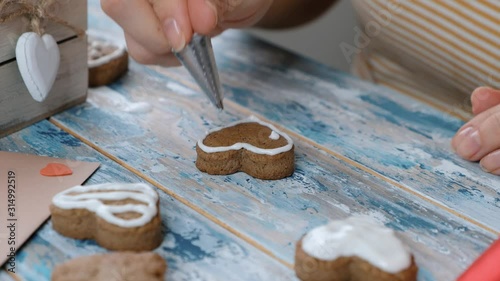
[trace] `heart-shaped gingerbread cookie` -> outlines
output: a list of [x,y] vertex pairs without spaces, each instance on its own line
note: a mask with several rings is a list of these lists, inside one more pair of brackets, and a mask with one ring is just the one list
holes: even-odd
[[151,250],[159,246],[162,241],[160,212],[158,210],[158,195],[154,189],[146,184],[127,184],[111,183],[105,184],[82,186],[76,186],[57,194],[53,199],[50,208],[52,218],[53,228],[59,233],[70,238],[81,239],[93,239],[100,245],[110,250],[133,251],[140,251]]
[[395,235],[393,230],[380,225],[361,217],[354,217],[344,220],[333,221],[326,225],[320,226],[307,233],[296,245],[295,264],[295,271],[301,281],[335,281],[339,280],[362,281],[366,280],[375,281],[416,281],[418,269],[410,252]]
[[86,281],[90,280],[95,281],[142,280],[153,281],[163,281],[167,268],[166,261],[158,254],[151,252],[143,252],[139,253],[127,252],[110,253],[79,257],[58,265],[54,268],[51,278],[52,281]]
[[255,178],[270,180],[279,179],[292,175],[294,170],[294,147],[292,139],[287,135],[279,130],[271,124],[263,122],[253,116],[248,120],[235,122],[226,127],[213,130],[208,133],[204,139],[198,141],[196,149],[197,155],[196,166],[200,171],[215,175],[225,175],[234,173],[240,171],[244,172]]
[[88,56],[89,78],[89,87],[97,87],[107,85],[113,82],[125,74],[128,70],[128,63],[129,65],[128,54],[124,44],[110,35],[94,30],[88,30],[88,43],[87,48]]

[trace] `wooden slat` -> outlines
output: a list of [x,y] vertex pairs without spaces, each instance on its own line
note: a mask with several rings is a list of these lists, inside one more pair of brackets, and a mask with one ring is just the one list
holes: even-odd
[[[244,242],[166,194],[160,191],[160,202],[165,235],[164,243],[155,251],[164,257],[169,263],[168,280],[294,280],[293,271]],[[0,150],[21,152],[86,161],[97,161],[101,163],[101,167],[85,184],[91,184],[107,182],[135,182],[143,180],[101,155],[67,134],[61,131],[46,121],[44,121],[0,140]],[[90,241],[82,241],[66,238],[53,231],[50,221],[43,226],[17,254],[17,273],[24,280],[33,280],[40,281],[49,280],[52,269],[55,265],[75,257],[105,252],[103,248]]]
[[[19,18],[5,23],[0,24],[0,46],[0,63],[10,60],[15,58],[15,45],[19,36],[25,32],[31,31],[30,27],[26,19]],[[65,1],[56,1],[58,2],[50,11],[51,13],[68,22],[72,25],[86,31],[87,21],[86,13],[87,9],[87,0],[67,0]],[[50,34],[58,41],[60,41],[71,37],[75,35],[74,31],[58,23],[47,21],[45,31]]]
[[2,87],[2,92],[0,96],[0,111],[3,115],[0,119],[0,137],[4,136],[25,126],[48,117],[64,109],[68,108],[85,100],[88,82],[87,51],[86,36],[81,38],[73,39],[60,45],[61,61],[57,77],[53,87],[46,100],[41,103],[33,100],[26,87],[19,72],[16,60],[0,67],[0,84]]

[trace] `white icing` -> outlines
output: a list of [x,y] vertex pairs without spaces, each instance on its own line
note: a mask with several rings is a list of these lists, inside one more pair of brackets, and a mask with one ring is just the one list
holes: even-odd
[[279,138],[279,134],[278,134],[274,131],[272,131],[269,137],[270,139],[274,140],[278,140]]
[[[250,118],[232,123],[225,127],[218,128],[208,131],[205,137],[197,142],[199,148],[208,153],[223,152],[233,150],[238,150],[243,148],[247,150],[258,154],[269,155],[275,155],[291,150],[293,146],[293,140],[286,134],[280,131],[273,125],[262,121],[255,117],[256,116],[251,116]],[[203,141],[209,134],[240,124],[245,123],[251,123],[257,123],[263,126],[270,128],[275,133],[280,135],[287,140],[287,144],[284,146],[272,149],[265,149],[257,147],[247,143],[241,143],[239,142],[229,146],[211,147],[204,144]]]
[[89,43],[90,41],[90,46],[87,47],[89,52],[89,48],[93,49],[97,47],[103,47],[101,48],[112,46],[117,48],[110,54],[106,55],[94,60],[90,59],[92,55],[96,55],[97,51],[95,50],[90,50],[91,54],[89,54],[88,67],[91,68],[101,66],[110,62],[115,59],[116,59],[124,54],[126,50],[125,45],[117,40],[110,37],[105,34],[100,34],[95,31],[87,32]]
[[[143,226],[152,220],[158,212],[157,207],[158,195],[149,185],[141,183],[134,184],[116,183],[108,183],[106,184],[84,186],[76,186],[59,193],[53,197],[52,203],[57,207],[63,209],[86,209],[92,212],[109,223],[125,228],[130,228]],[[115,201],[127,199],[127,198],[142,202],[146,204],[106,205],[102,202],[103,200],[110,201]],[[123,219],[114,215],[127,212],[132,212],[140,214],[140,217],[132,219]],[[78,193],[73,195],[69,193]]]
[[388,273],[397,273],[409,267],[411,263],[411,256],[408,250],[396,236],[393,230],[377,224],[365,218],[359,217],[352,217],[342,221],[333,221],[326,225],[315,228],[305,235],[302,241],[302,249],[309,255],[318,259],[325,260],[334,260],[340,257],[347,257],[356,256],[363,259],[371,264]]
[[95,56],[99,56],[100,54],[97,50],[93,49],[89,49],[88,51],[88,55],[90,59],[91,58]]

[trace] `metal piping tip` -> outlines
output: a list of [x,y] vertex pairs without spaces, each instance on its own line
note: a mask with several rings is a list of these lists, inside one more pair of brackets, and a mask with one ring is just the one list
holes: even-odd
[[189,44],[184,49],[179,52],[175,53],[176,56],[196,81],[199,86],[209,99],[218,109],[223,110],[223,95],[213,49],[210,38],[206,36],[195,34]]
[[214,104],[218,109],[222,111],[223,110],[224,110],[223,102],[221,101],[220,103],[216,104]]

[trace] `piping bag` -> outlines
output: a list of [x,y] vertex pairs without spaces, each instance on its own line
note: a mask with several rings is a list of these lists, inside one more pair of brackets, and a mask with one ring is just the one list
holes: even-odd
[[207,36],[203,36],[198,34],[194,34],[192,40],[180,51],[174,53],[175,55],[195,80],[199,86],[209,99],[214,106],[223,111],[223,95],[221,87],[219,75],[211,42],[211,39]]

